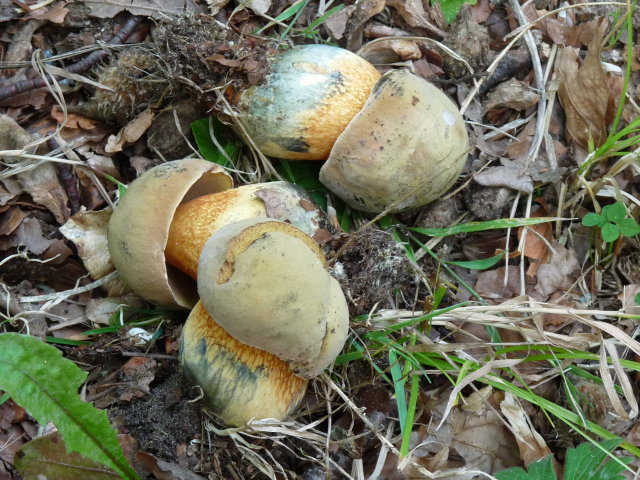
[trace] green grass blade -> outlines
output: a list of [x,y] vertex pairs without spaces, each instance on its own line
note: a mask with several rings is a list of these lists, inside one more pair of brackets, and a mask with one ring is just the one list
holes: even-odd
[[489,258],[469,261],[445,261],[446,264],[474,270],[484,270],[492,267],[495,265],[504,257],[505,253],[503,252],[495,256]]
[[408,454],[409,450],[411,435],[413,428],[418,395],[419,391],[419,375],[411,375],[411,388],[409,402],[407,409],[407,414],[404,427],[402,431],[402,440],[400,452],[402,459]]
[[116,435],[108,420],[106,413],[81,400],[77,392],[87,375],[71,361],[63,358],[59,350],[30,336],[11,333],[0,334],[0,389],[9,393],[16,403],[25,408],[40,424],[45,425],[50,421],[54,423],[64,440],[67,450],[77,452],[84,457],[104,465],[120,474],[124,478],[130,480],[139,480],[138,476],[126,461]]
[[534,218],[518,218],[502,219],[478,222],[470,222],[456,225],[444,228],[422,228],[412,227],[410,230],[426,235],[434,237],[444,237],[464,233],[468,233],[496,229],[516,228],[522,226],[529,226],[544,223],[553,222],[558,220],[558,218],[552,217],[538,217]]
[[401,428],[403,435],[407,416],[407,407],[404,386],[405,386],[406,378],[403,374],[403,370],[396,353],[394,349],[390,349],[388,353],[390,367],[390,371],[393,382],[393,386],[395,391],[396,401]]
[[342,4],[332,8],[312,22],[303,30],[302,34],[306,36],[311,36],[314,32],[315,29],[335,14],[347,6],[344,4]]

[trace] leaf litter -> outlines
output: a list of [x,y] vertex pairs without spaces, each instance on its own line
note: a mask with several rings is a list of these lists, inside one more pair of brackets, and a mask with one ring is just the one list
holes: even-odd
[[[499,377],[525,388],[637,445],[634,367],[640,348],[634,337],[640,262],[635,238],[620,240],[612,249],[578,224],[560,220],[517,229],[463,233],[444,238],[410,235],[404,227],[443,228],[466,221],[535,216],[536,201],[561,218],[579,218],[613,201],[601,186],[607,182],[615,199],[623,199],[636,219],[637,174],[612,159],[599,164],[588,175],[575,173],[590,147],[604,145],[624,86],[625,36],[612,31],[619,17],[607,6],[554,8],[550,1],[525,4],[520,26],[515,4],[483,1],[464,7],[449,26],[443,18],[446,5],[372,0],[347,5],[312,29],[306,28],[335,5],[330,2],[199,2],[55,3],[29,11],[0,9],[0,19],[11,33],[0,38],[5,52],[0,90],[38,76],[29,64],[37,48],[72,56],[54,65],[63,68],[78,60],[83,51],[115,34],[129,13],[159,20],[143,24],[130,41],[141,45],[115,49],[97,66],[58,79],[52,86],[7,96],[0,102],[0,224],[2,329],[62,340],[91,340],[91,345],[59,347],[90,372],[85,391],[89,399],[109,412],[112,423],[138,443],[128,460],[155,478],[327,478],[470,478],[515,465],[525,466],[553,452],[559,465],[568,447],[585,440],[560,421],[549,422],[540,404],[483,383]],[[359,359],[334,366],[334,377],[316,381],[294,423],[256,424],[241,432],[225,430],[210,420],[198,422],[197,392],[182,384],[176,360],[181,321],[173,314],[155,310],[131,294],[115,279],[106,249],[105,226],[117,194],[113,179],[125,184],[156,163],[174,158],[177,143],[187,155],[195,143],[184,119],[194,110],[222,112],[215,89],[224,84],[226,96],[262,77],[266,47],[252,33],[264,27],[261,37],[287,36],[291,44],[328,40],[360,52],[383,70],[401,65],[432,81],[463,106],[477,146],[455,191],[439,207],[427,207],[358,231],[367,221],[353,214],[356,232],[323,240],[338,256],[334,268],[349,299]],[[409,428],[409,454],[402,457],[397,390],[388,379],[393,363],[380,346],[381,339],[417,355],[440,355],[450,366],[420,363],[420,378],[415,421]],[[11,400],[0,402],[0,478],[12,471],[18,448],[33,452],[36,424]],[[638,117],[638,80],[632,75],[628,88],[631,98],[622,111],[622,126]],[[165,147],[152,134],[161,117],[179,126]],[[126,332],[142,321],[153,342],[139,346]],[[432,310],[469,301],[476,302],[418,321]],[[527,32],[535,36],[536,51],[512,39]],[[62,455],[54,441],[40,455],[52,462]],[[530,366],[523,353],[535,347],[534,354],[551,356]],[[496,330],[504,346],[519,349],[497,356]],[[294,4],[301,15],[272,21]],[[481,270],[478,262],[503,254],[500,262]],[[253,171],[251,155],[243,153],[240,159]],[[543,77],[530,66],[539,59]],[[541,102],[547,118],[537,118]],[[617,68],[603,70],[603,60]],[[449,260],[469,267],[447,266]],[[104,327],[110,332],[86,334]]]

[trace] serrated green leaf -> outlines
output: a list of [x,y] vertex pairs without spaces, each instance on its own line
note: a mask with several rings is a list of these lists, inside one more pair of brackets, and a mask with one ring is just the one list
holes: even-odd
[[614,438],[600,442],[600,448],[596,445],[585,443],[581,444],[577,447],[567,451],[565,466],[565,478],[576,480],[612,480],[616,479],[617,474],[625,468],[618,463],[612,462],[620,468],[610,467],[606,469],[597,469],[608,456],[608,452],[613,451],[616,447],[622,443],[622,439]]
[[606,219],[594,212],[589,212],[583,217],[582,222],[583,226],[592,227],[596,226],[601,227],[606,223]]
[[623,220],[627,215],[627,210],[622,202],[618,202],[605,206],[602,210],[602,216],[609,221],[617,223]]
[[87,459],[75,452],[67,453],[63,441],[57,434],[53,433],[31,440],[21,447],[15,458],[15,466],[25,480],[40,480],[44,477],[48,480],[72,480],[76,479],[91,480],[111,480],[121,478],[115,472],[105,469],[95,462]]
[[226,127],[215,117],[202,118],[191,123],[191,128],[199,151],[203,158],[209,161],[225,167],[233,166],[229,159],[235,161],[238,155],[239,149],[237,143],[228,139],[225,131]]
[[446,22],[449,24],[454,20],[464,4],[476,5],[476,0],[438,0],[439,5],[440,4],[442,12]]
[[601,232],[602,237],[605,242],[610,243],[616,241],[620,235],[619,227],[615,224],[611,223],[607,223],[602,227]]
[[140,478],[126,461],[115,433],[109,422],[106,413],[81,400],[77,392],[87,375],[71,361],[64,358],[59,350],[30,336],[13,333],[0,334],[0,389],[9,393],[15,402],[27,410],[37,421],[43,425],[50,421],[54,423],[62,436],[68,451],[74,451],[87,458],[118,472],[123,478],[131,480]]
[[[552,463],[552,454],[546,457],[530,464],[528,468],[528,472],[519,467],[516,467],[501,471],[494,474],[498,480],[557,480],[557,478]],[[568,479],[573,477],[564,477]]]
[[632,237],[636,235],[640,234],[640,226],[634,219],[630,218],[626,218],[621,221],[617,223],[621,234],[626,237]]

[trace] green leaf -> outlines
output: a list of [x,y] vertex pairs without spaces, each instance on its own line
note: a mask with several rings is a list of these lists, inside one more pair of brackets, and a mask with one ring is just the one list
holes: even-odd
[[[557,478],[552,463],[552,454],[546,457],[530,464],[528,468],[528,472],[519,467],[512,468],[495,473],[495,477],[499,480],[556,480]],[[576,480],[565,474],[565,478]]]
[[621,234],[626,237],[632,237],[636,235],[640,234],[640,226],[634,219],[630,218],[626,218],[621,221],[617,223]]
[[600,215],[596,213],[590,212],[583,217],[582,222],[583,226],[592,227],[596,226],[601,227],[606,223],[606,219],[605,219]]
[[307,37],[311,37],[315,33],[316,33],[315,29],[334,15],[347,6],[344,4],[342,4],[332,8],[316,19],[303,30],[302,34]]
[[61,352],[54,347],[40,341],[34,337],[12,333],[0,334],[0,389],[9,393],[15,402],[23,407],[43,426],[50,421],[54,423],[62,436],[68,451],[74,451],[119,473],[123,478],[131,480],[140,478],[126,461],[115,433],[109,422],[106,413],[81,400],[77,392],[87,375],[71,361],[62,357]]
[[536,217],[534,218],[518,218],[502,219],[478,222],[472,222],[460,224],[445,228],[409,228],[413,231],[434,237],[444,237],[459,234],[496,229],[513,228],[523,226],[527,226],[551,222],[557,220],[555,217]]
[[199,151],[203,158],[209,161],[225,167],[232,166],[233,161],[237,159],[239,148],[236,142],[228,139],[226,132],[226,128],[216,117],[208,117],[191,122],[191,128]]
[[439,5],[440,4],[445,21],[449,24],[454,20],[464,4],[476,5],[476,0],[438,0]]
[[79,479],[92,480],[111,480],[121,478],[115,472],[105,469],[95,462],[89,460],[74,452],[68,454],[61,439],[57,434],[53,433],[35,439],[28,442],[20,448],[19,453],[15,458],[15,466],[25,480],[39,480],[43,478],[51,480]]
[[567,451],[565,466],[565,478],[576,480],[589,480],[622,479],[622,476],[618,477],[617,474],[624,470],[624,466],[614,462],[618,467],[609,467],[603,472],[607,475],[613,475],[613,477],[609,476],[601,476],[603,470],[598,468],[607,457],[609,452],[613,451],[616,447],[622,443],[622,439],[614,438],[600,442],[600,448],[596,445],[585,443],[581,444],[577,447]]
[[637,305],[640,305],[640,293],[637,293],[635,296],[635,301]]
[[602,227],[601,232],[602,237],[605,242],[610,243],[616,241],[620,235],[619,227],[615,224],[611,223],[607,223]]
[[602,210],[602,216],[611,222],[618,223],[622,221],[627,215],[627,210],[622,202],[617,202],[610,205],[605,206]]
[[503,252],[495,256],[489,258],[469,261],[445,261],[445,263],[449,265],[453,265],[474,270],[482,270],[490,268],[497,264],[504,256],[506,254]]
[[306,190],[312,197],[315,203],[326,211],[327,205],[326,195],[328,191],[324,185],[319,180],[319,172],[323,162],[315,161],[302,161],[298,160],[294,161],[280,160],[275,167],[279,174],[288,181]]

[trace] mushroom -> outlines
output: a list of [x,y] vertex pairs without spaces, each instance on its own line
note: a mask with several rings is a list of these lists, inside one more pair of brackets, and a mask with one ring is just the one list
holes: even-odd
[[[307,378],[319,374],[335,359],[347,338],[348,310],[340,286],[328,273],[322,250],[309,234],[317,233],[325,221],[303,192],[283,181],[230,189],[231,181],[218,167],[207,162],[182,160],[155,167],[133,182],[113,214],[109,227],[109,247],[114,263],[129,286],[149,300],[165,305],[186,306],[197,296],[186,294],[188,276],[199,279],[198,289],[204,300],[195,305],[183,328],[181,358],[185,372],[202,390],[209,408],[227,424],[242,425],[254,418],[274,417],[280,419],[291,413],[304,394]],[[299,224],[308,232],[283,221],[269,219],[269,214]]]
[[[217,228],[236,219],[273,216],[300,226],[310,235],[318,234],[327,224],[322,213],[313,203],[305,192],[286,182],[277,182],[232,188],[232,178],[217,165],[200,159],[185,159],[162,164],[147,171],[129,185],[126,193],[113,213],[109,222],[108,239],[110,255],[123,280],[139,295],[157,305],[176,308],[191,308],[197,300],[195,283],[197,264],[203,246]],[[176,259],[174,255],[182,255],[191,259]]]
[[219,230],[207,242],[200,258],[198,273],[198,292],[207,310],[225,330],[242,343],[271,352],[291,365],[297,375],[311,377],[318,375],[336,358],[348,334],[348,310],[345,298],[337,281],[328,273],[324,255],[314,240],[297,228],[287,223],[265,219],[248,219],[229,224]]
[[272,418],[281,419],[291,414],[300,402],[306,390],[307,380],[295,375],[287,364],[274,355],[238,342],[213,320],[200,300],[192,310],[183,328],[181,340],[180,361],[188,378],[202,389],[204,400],[208,408],[228,425],[241,426],[253,419]]
[[261,183],[242,186],[216,193],[204,195],[179,205],[174,213],[168,236],[167,245],[165,251],[167,262],[195,279],[201,250],[213,233],[223,226],[241,219],[267,217],[289,222],[302,230],[309,236],[322,238],[323,234],[328,233],[328,222],[324,214],[311,200],[306,192],[287,182],[279,182]]
[[237,106],[241,110],[243,123],[249,135],[263,153],[274,157],[290,159],[323,160],[327,158],[334,141],[364,104],[373,86],[381,76],[369,62],[347,50],[326,45],[303,45],[294,47],[273,57],[267,75],[260,85],[250,87],[242,93]]
[[464,122],[455,105],[444,93],[428,82],[406,71],[394,70],[385,74],[375,86],[365,106],[353,119],[335,142],[329,158],[320,171],[320,181],[353,208],[376,213],[384,210],[401,211],[426,204],[440,197],[454,184],[467,159],[468,139]]
[[184,326],[182,337],[181,361],[186,374],[202,389],[208,407],[228,425],[242,425],[254,418],[283,418],[292,412],[304,394],[306,379],[319,374],[335,359],[345,342],[348,331],[348,309],[339,284],[328,274],[323,254],[315,242],[302,231],[287,223],[266,219],[247,219],[225,225],[211,237],[203,250],[198,271],[198,289],[202,299],[193,309]]
[[198,159],[189,159],[162,164],[150,169],[129,185],[127,192],[113,212],[109,222],[108,243],[111,258],[121,277],[135,292],[152,303],[163,306],[190,308],[197,299],[193,282],[176,270],[166,266],[164,252],[173,215],[178,205],[203,194],[222,191],[232,187],[232,179],[220,166]]

